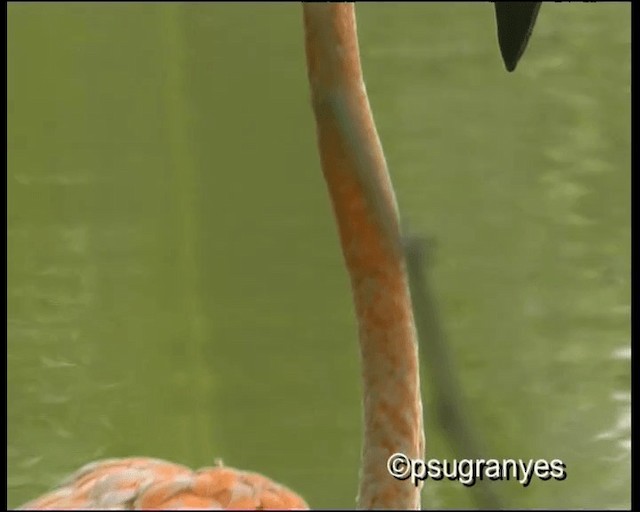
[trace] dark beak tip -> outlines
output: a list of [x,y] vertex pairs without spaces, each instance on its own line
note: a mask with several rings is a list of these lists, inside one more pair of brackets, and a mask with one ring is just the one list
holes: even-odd
[[503,60],[507,71],[511,72],[515,70],[518,62],[525,50],[533,29],[540,8],[541,2],[494,2],[498,33],[498,41]]

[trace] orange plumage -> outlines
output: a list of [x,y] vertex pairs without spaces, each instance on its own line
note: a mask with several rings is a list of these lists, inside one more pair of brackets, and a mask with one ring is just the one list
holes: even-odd
[[287,509],[308,509],[306,502],[299,496],[287,488],[259,474],[239,470],[221,465],[193,470],[187,467],[158,459],[138,457],[119,459],[106,459],[88,464],[69,477],[56,489],[20,507],[24,509],[53,510],[91,510],[104,509],[117,510],[226,509],[230,510],[249,509],[264,510]]

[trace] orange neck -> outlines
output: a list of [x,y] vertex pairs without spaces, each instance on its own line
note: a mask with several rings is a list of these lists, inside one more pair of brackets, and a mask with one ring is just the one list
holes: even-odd
[[307,64],[322,168],[332,201],[346,265],[350,276],[359,328],[363,377],[364,435],[358,504],[358,508],[420,508],[420,489],[407,480],[397,481],[387,472],[387,458],[398,451],[413,459],[423,458],[424,440],[418,367],[417,340],[400,236],[397,207],[382,148],[377,134],[362,77],[353,4],[337,3],[303,3]]

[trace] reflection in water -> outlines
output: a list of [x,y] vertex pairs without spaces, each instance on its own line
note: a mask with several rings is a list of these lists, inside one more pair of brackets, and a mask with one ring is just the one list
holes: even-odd
[[[22,254],[23,258],[11,258],[9,262],[8,305],[8,338],[13,349],[9,351],[9,378],[20,379],[22,385],[13,391],[8,406],[15,415],[9,429],[11,441],[8,445],[8,459],[10,464],[23,469],[17,474],[9,475],[8,487],[49,485],[67,471],[66,466],[81,441],[78,430],[89,426],[93,421],[86,421],[91,411],[85,411],[84,420],[75,419],[69,424],[70,415],[74,415],[74,402],[83,390],[96,396],[97,388],[78,388],[77,383],[91,379],[91,368],[94,354],[87,340],[88,334],[83,327],[86,317],[95,306],[95,266],[89,255],[89,227],[85,224],[43,223],[37,226],[9,227],[7,244],[15,254]],[[34,414],[20,414],[26,403],[38,403]],[[32,354],[31,358],[21,360],[17,354]],[[60,180],[52,179],[50,183],[60,184]],[[20,439],[28,439],[29,443],[22,443]],[[44,481],[36,480],[46,474]],[[47,474],[38,468],[47,468]]]
[[[618,453],[611,453],[611,459],[615,461],[620,460],[628,460],[630,463],[631,449],[631,393],[626,390],[617,390],[610,393],[610,398],[616,405],[617,412],[613,424],[610,428],[596,436],[596,440],[603,440],[614,441],[615,445],[618,449]],[[631,358],[631,352],[630,347],[623,347],[615,350],[612,354],[612,359],[620,364],[626,363],[625,370],[629,369]]]
[[[460,389],[459,380],[450,352],[438,310],[437,302],[425,268],[433,266],[434,242],[412,235],[403,237],[415,319],[419,338],[419,349],[423,379],[428,382],[433,394],[432,414],[449,441],[456,460],[468,459],[470,460],[489,459],[494,456],[483,447],[484,443],[481,437],[481,430],[477,427],[468,411],[464,391]],[[474,486],[466,489],[479,510],[499,510],[505,508],[503,501],[495,483],[487,480],[477,482]]]

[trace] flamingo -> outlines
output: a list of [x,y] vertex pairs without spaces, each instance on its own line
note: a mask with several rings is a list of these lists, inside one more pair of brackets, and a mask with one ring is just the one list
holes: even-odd
[[[306,58],[321,166],[331,199],[345,263],[349,274],[359,331],[363,385],[364,426],[359,489],[357,499],[358,508],[419,509],[421,486],[392,478],[387,469],[387,459],[397,451],[412,459],[423,459],[425,446],[416,334],[400,233],[397,203],[365,89],[360,62],[354,5],[350,3],[304,3],[303,8]],[[197,470],[159,459],[135,457],[95,461],[85,465],[52,491],[24,505],[23,509],[307,509],[305,500],[285,486],[259,474],[226,467],[221,463]],[[539,9],[540,2],[495,3],[499,43],[506,69],[512,72],[524,51]]]

